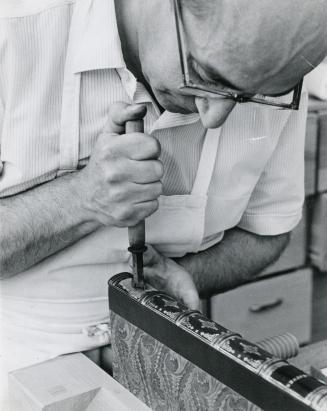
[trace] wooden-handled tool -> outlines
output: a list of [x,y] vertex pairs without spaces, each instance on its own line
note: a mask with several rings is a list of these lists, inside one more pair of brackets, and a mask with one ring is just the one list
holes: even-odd
[[[145,285],[143,267],[143,254],[146,250],[145,241],[145,221],[143,220],[133,227],[129,227],[128,230],[129,241],[130,247],[127,249],[132,253],[133,261],[133,286],[136,288],[140,288],[144,289]],[[144,133],[144,124],[143,120],[138,120],[134,121],[128,121],[125,126],[126,133],[140,132]]]

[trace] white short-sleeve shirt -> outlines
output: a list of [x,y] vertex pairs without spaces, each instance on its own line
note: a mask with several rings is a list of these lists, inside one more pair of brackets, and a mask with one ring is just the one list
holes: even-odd
[[[56,177],[59,165],[59,133],[65,56],[74,2],[66,0],[18,1],[7,0],[1,2],[0,9],[0,160],[0,196],[13,195]],[[300,110],[296,112],[275,110],[267,107],[250,104],[237,105],[222,128],[215,170],[210,186],[210,195],[231,198],[230,212],[241,216],[239,227],[266,236],[290,231],[299,222],[304,196],[304,140],[306,116],[306,100],[305,95]],[[164,188],[166,194],[188,193],[191,189],[198,165],[205,132],[197,115],[184,115],[165,112],[161,115],[144,87],[136,84],[136,80],[126,68],[122,56],[115,15],[113,0],[87,0],[90,4],[90,15],[81,20],[81,30],[83,34],[76,52],[76,68],[83,73],[80,100],[81,113],[79,155],[80,165],[86,164],[97,136],[104,125],[110,104],[115,101],[144,102],[149,106],[146,121],[146,130],[158,138],[162,146],[162,160],[165,167]],[[214,227],[218,232],[231,227]]]
[[[60,165],[60,131],[65,63],[73,9],[82,3],[84,12],[80,14],[79,30],[74,51],[76,71],[81,73],[79,138],[78,157],[80,167],[86,165],[97,137],[106,123],[110,105],[116,101],[141,102],[147,105],[148,110],[144,128],[161,142],[165,173],[163,181],[165,195],[186,194],[191,191],[196,174],[206,133],[197,114],[184,115],[165,112],[161,114],[145,89],[126,68],[122,54],[113,0],[0,0],[0,198],[19,194],[56,178]],[[299,112],[281,111],[250,104],[237,105],[221,129],[214,171],[209,188],[205,224],[206,241],[222,239],[223,231],[236,226],[261,235],[275,235],[291,231],[300,220],[304,195],[304,142],[307,104],[305,92]],[[21,367],[64,353],[90,349],[105,344],[102,336],[84,334],[84,326],[108,322],[108,306],[106,286],[109,272],[107,248],[101,246],[110,242],[105,233],[99,233],[94,233],[46,260],[22,274],[1,282],[0,323],[7,328],[1,334],[8,337],[6,342],[11,362],[6,369]],[[110,268],[112,274],[128,268],[129,253],[125,247],[121,264]],[[216,208],[211,204],[224,204]]]

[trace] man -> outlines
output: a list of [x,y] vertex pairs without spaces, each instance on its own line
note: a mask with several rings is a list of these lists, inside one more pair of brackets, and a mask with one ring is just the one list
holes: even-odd
[[[300,220],[303,197],[303,154],[306,105],[304,93],[299,111],[279,111],[276,107],[291,104],[294,89],[299,94],[301,78],[321,61],[327,50],[325,1],[271,0],[232,1],[182,0],[176,2],[165,0],[80,0],[75,3],[66,0],[6,1],[0,5],[0,106],[2,174],[0,180],[0,260],[3,338],[8,370],[70,352],[90,350],[109,343],[106,285],[109,276],[129,268],[127,228],[145,217],[149,251],[145,257],[147,278],[155,285],[175,295],[191,307],[198,306],[198,294],[209,295],[247,280],[277,258],[287,243],[288,234]],[[124,134],[125,121],[145,116],[145,133]],[[197,88],[180,89],[186,65]]]

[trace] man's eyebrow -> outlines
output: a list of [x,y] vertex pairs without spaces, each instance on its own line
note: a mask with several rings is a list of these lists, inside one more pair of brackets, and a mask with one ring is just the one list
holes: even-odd
[[214,69],[210,67],[205,67],[197,60],[191,55],[190,54],[190,59],[192,67],[192,68],[197,74],[202,75],[196,70],[196,66],[198,66],[213,80],[211,81],[217,82],[223,86],[234,90],[235,91],[241,91],[238,87],[227,79],[222,76],[217,69]]

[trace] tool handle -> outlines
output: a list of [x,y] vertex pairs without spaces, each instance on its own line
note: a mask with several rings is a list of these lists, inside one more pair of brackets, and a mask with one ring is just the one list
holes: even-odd
[[136,249],[140,249],[144,248],[145,242],[145,222],[146,221],[142,220],[134,226],[128,228],[128,232],[129,242],[130,246],[136,248]]
[[[141,221],[133,227],[129,227],[128,230],[129,242],[131,247],[135,247],[140,248],[144,247],[145,241],[145,220]],[[143,119],[140,120],[130,121],[126,122],[125,129],[126,134],[130,133],[139,132],[144,133],[144,124]]]
[[144,123],[143,119],[139,119],[141,120],[128,121],[126,122],[125,127],[125,133],[127,134],[136,132],[140,132],[143,133],[144,131]]

